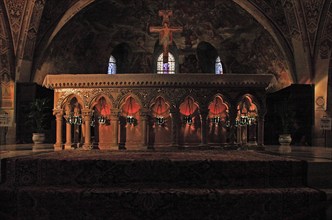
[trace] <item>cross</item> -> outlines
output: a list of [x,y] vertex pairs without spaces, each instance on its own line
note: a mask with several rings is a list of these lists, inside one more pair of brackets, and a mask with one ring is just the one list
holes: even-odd
[[158,15],[161,17],[163,17],[162,25],[163,24],[166,22],[169,24],[170,23],[169,21],[169,17],[173,15],[173,14],[172,10],[159,10]]
[[173,44],[172,43],[172,33],[175,32],[182,32],[183,28],[181,27],[169,27],[169,17],[172,16],[172,11],[170,10],[160,10],[159,12],[159,16],[162,16],[163,18],[162,26],[160,26],[156,27],[152,26],[149,28],[150,32],[158,32],[159,34],[159,44],[163,46],[163,63],[168,63],[168,57],[169,45]]

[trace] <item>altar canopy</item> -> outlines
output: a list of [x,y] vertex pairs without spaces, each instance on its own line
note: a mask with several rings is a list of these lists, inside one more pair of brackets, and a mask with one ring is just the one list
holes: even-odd
[[[74,147],[107,149],[139,149],[156,148],[171,146],[241,146],[262,147],[264,143],[264,116],[266,112],[265,100],[266,90],[273,79],[273,75],[227,74],[220,75],[210,74],[177,74],[171,75],[149,74],[119,74],[115,75],[103,74],[60,74],[55,75],[47,75],[43,83],[45,87],[54,89],[54,114],[56,118],[56,142],[54,146],[56,150],[69,149]],[[79,130],[80,137],[72,137],[74,130]],[[74,115],[79,123],[74,123],[69,119]],[[65,129],[65,138],[61,133]]]

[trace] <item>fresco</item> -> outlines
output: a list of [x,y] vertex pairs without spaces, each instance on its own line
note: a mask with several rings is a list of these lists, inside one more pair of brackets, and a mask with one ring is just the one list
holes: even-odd
[[[163,9],[163,4],[157,1],[149,0],[105,0],[91,5],[76,16],[63,28],[53,41],[41,63],[37,64],[38,71],[42,72],[65,73],[107,73],[108,63],[109,58],[115,48],[122,43],[128,46],[124,57],[126,64],[125,73],[153,73],[153,56],[158,44],[158,34],[149,33],[149,26],[161,26],[162,18],[158,16],[158,10]],[[197,55],[197,46],[202,42],[206,42],[212,45],[219,55],[223,65],[224,73],[271,73],[275,75],[281,86],[290,83],[287,64],[280,50],[266,30],[250,15],[235,3],[231,1],[214,0],[208,1],[179,1],[170,3],[169,7],[173,10],[173,15],[170,19],[172,26],[183,27],[183,32],[174,34],[173,40],[178,52],[180,73],[197,73],[202,72],[202,62]]]

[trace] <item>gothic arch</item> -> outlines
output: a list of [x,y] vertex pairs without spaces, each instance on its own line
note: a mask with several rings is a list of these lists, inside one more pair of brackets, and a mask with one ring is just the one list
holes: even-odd
[[[117,72],[116,74],[126,73],[131,72],[129,60],[131,59],[132,50],[130,46],[126,43],[120,43],[113,48],[111,55],[115,58],[116,62],[116,66]],[[108,58],[109,60],[109,57]]]
[[322,15],[326,20],[326,22],[320,22],[320,26],[317,29],[317,39],[319,40],[318,45],[319,45],[316,50],[314,54],[315,60],[317,60],[319,56],[322,59],[326,59],[326,62],[329,62],[328,58],[331,56],[332,52],[332,37],[331,28],[329,28],[329,24],[331,24],[332,20],[332,2],[330,2],[326,1],[324,5],[325,8],[329,8],[329,10],[323,10],[323,14]]
[[132,93],[128,93],[126,94],[120,98],[118,103],[116,105],[119,109],[123,109],[122,108],[128,98],[131,97],[135,99],[135,100],[142,109],[144,105],[143,104],[140,98],[136,94]]
[[228,104],[226,105],[230,108],[234,107],[233,106],[229,97],[227,97],[224,95],[220,93],[216,94],[212,97],[210,99],[208,103],[209,106],[212,102],[213,104],[213,102],[216,97],[220,97],[223,102],[223,103]]
[[15,80],[15,57],[13,41],[12,37],[9,26],[10,27],[6,11],[6,9],[3,4],[5,3],[1,0],[0,5],[0,6],[3,10],[0,10],[0,41],[5,42],[1,44],[0,45],[2,46],[0,49],[1,62],[0,63],[0,76],[4,75],[2,74],[6,74],[11,77],[10,78],[11,80]]
[[85,106],[84,103],[83,99],[79,96],[74,94],[70,94],[72,95],[69,95],[62,100],[60,105],[60,109],[66,110],[65,109],[68,104],[70,104],[71,100],[75,98],[77,99],[78,105],[79,103],[82,107],[83,110]]
[[280,49],[283,55],[286,59],[290,72],[289,78],[294,82],[298,81],[296,73],[295,61],[293,58],[292,46],[291,46],[277,27],[272,24],[271,20],[270,20],[251,3],[247,1],[237,0],[232,0],[241,7],[257,20],[257,22],[261,24],[269,33],[275,41],[278,46]]
[[201,69],[202,69],[202,72],[207,73],[215,73],[215,62],[218,55],[217,49],[211,44],[209,42],[201,41],[198,45],[196,50],[197,52],[198,61]]
[[264,108],[257,98],[254,95],[247,93],[242,95],[236,99],[236,108],[244,102],[242,101],[246,101],[246,98],[248,101],[248,97],[250,102],[251,100],[251,103],[255,105],[257,110],[257,114],[259,115],[265,112],[261,110],[265,109]]
[[28,18],[25,24],[22,25],[22,29],[21,32],[25,33],[21,35],[20,41],[23,46],[18,48],[17,52],[17,56],[19,59],[17,63],[17,67],[20,71],[19,80],[24,81],[29,81],[33,80],[34,73],[32,73],[32,63],[34,56],[35,48],[35,44],[37,39],[37,35],[42,15],[43,9],[44,11],[45,2],[41,1],[29,1],[30,4],[27,5],[27,8],[25,13]]
[[[161,99],[162,99],[165,105],[166,109],[161,109],[165,111],[170,111],[171,107],[171,103],[168,101],[162,96],[158,96],[156,97],[150,102],[149,109],[151,110],[152,114],[155,113],[157,113],[153,111],[153,107],[156,105],[158,100]],[[164,113],[166,112],[161,112],[163,116],[166,116],[166,114]],[[167,116],[171,116],[169,114]],[[163,105],[162,107],[164,107]]]
[[[198,113],[198,112],[200,108],[200,106],[196,99],[189,95],[188,95],[183,99],[182,99],[179,105],[180,113],[182,114],[185,115],[187,114],[186,113],[190,113],[189,114],[189,115],[193,114]],[[193,102],[193,106],[184,106],[184,111],[185,111],[187,112],[182,112],[181,111],[181,107],[186,104],[185,103],[186,100],[192,100]],[[196,108],[194,109],[186,109],[186,107],[193,107],[196,106]],[[188,111],[190,112],[188,112],[186,111]],[[183,114],[184,113],[185,113],[185,114]]]
[[111,105],[113,105],[114,101],[113,97],[109,97],[108,95],[104,94],[99,94],[97,95],[93,98],[92,99],[90,103],[89,104],[89,109],[92,109],[97,103],[98,105],[98,103],[101,98],[105,98],[106,102]]
[[[79,0],[69,8],[63,15],[59,20],[56,25],[55,28],[50,31],[50,34],[46,35],[39,44],[41,46],[37,49],[41,52],[39,52],[37,57],[33,64],[32,73],[33,74],[37,73],[36,72],[36,64],[40,62],[41,58],[42,60],[44,56],[44,54],[56,36],[68,22],[84,9],[89,6],[97,0]],[[32,79],[36,76],[34,75],[30,77]]]

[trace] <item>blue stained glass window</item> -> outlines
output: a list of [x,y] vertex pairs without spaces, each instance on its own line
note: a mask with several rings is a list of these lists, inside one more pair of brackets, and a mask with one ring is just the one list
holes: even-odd
[[223,70],[221,62],[220,57],[218,56],[215,63],[215,73],[218,74],[223,74]]
[[158,58],[157,61],[157,73],[160,74],[175,74],[175,61],[174,56],[170,53],[168,53],[168,63],[163,63],[163,53],[161,53]]
[[109,60],[108,70],[108,74],[116,74],[116,61],[114,57],[112,55]]

